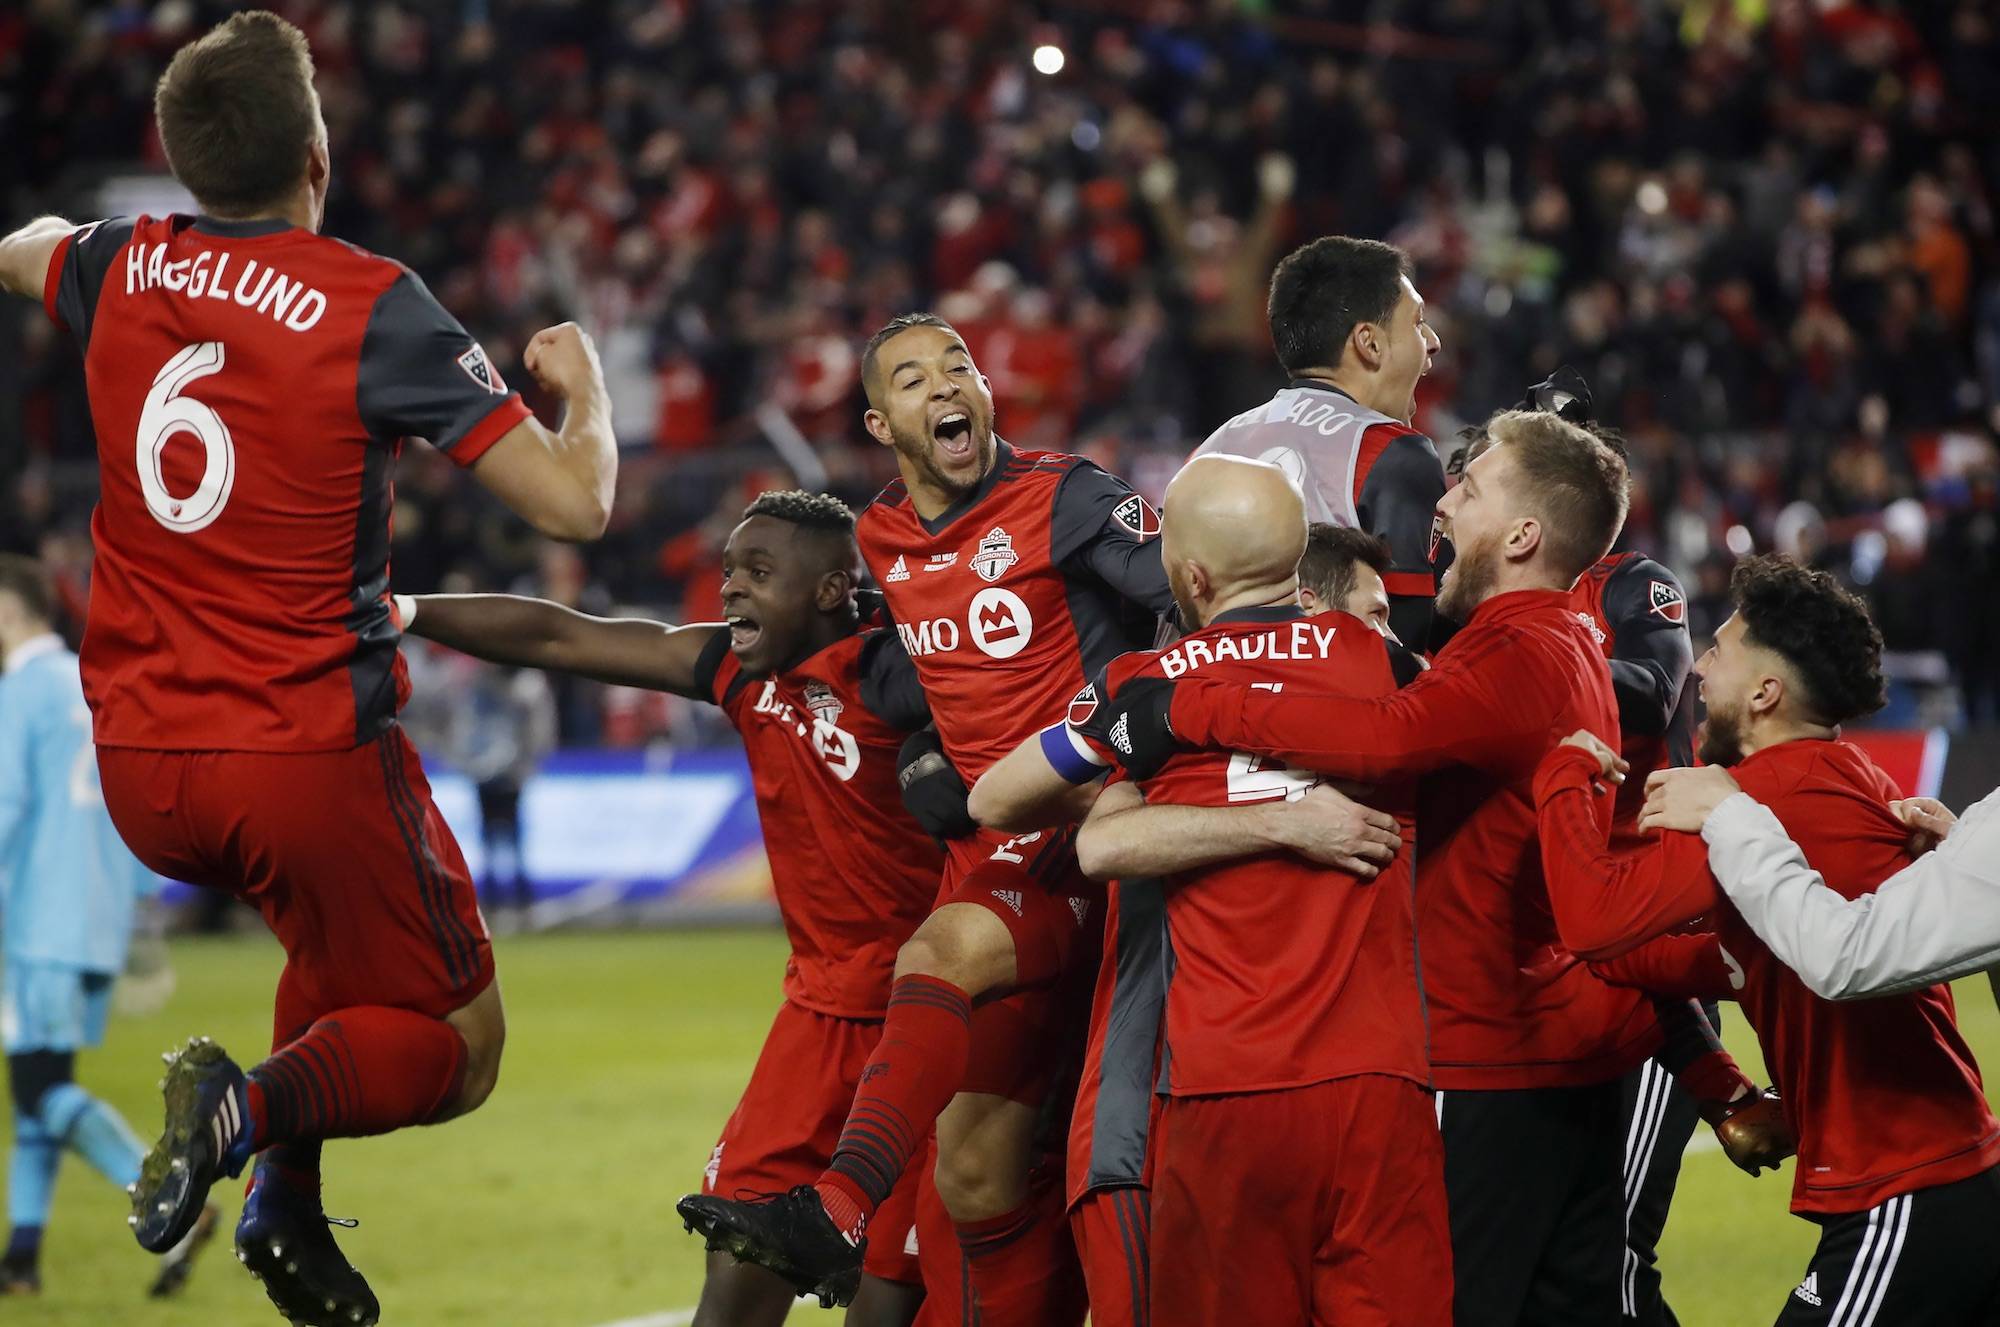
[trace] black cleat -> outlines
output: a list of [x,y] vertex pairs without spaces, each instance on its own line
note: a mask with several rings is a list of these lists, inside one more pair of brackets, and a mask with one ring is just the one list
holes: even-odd
[[176,1295],[185,1285],[192,1271],[195,1258],[213,1237],[220,1224],[221,1210],[213,1203],[208,1203],[203,1208],[194,1226],[181,1241],[161,1257],[157,1273],[148,1293],[152,1298],[166,1298]]
[[165,1131],[143,1162],[140,1179],[130,1188],[133,1212],[127,1220],[142,1248],[164,1255],[182,1241],[196,1225],[206,1205],[209,1190],[217,1179],[240,1174],[249,1156],[248,1104],[245,1075],[218,1044],[207,1038],[193,1038],[183,1050],[163,1056],[169,1067],[161,1085],[165,1101]]
[[33,1258],[10,1258],[0,1259],[0,1297],[35,1297],[40,1295],[42,1287],[37,1264]]
[[238,1258],[262,1284],[269,1299],[283,1316],[300,1327],[372,1327],[380,1318],[380,1305],[365,1279],[348,1261],[334,1240],[317,1196],[302,1193],[260,1169],[234,1235]]
[[687,1195],[676,1206],[688,1229],[702,1234],[710,1251],[722,1250],[742,1261],[761,1265],[790,1283],[800,1295],[817,1295],[823,1308],[848,1305],[857,1291],[866,1240],[851,1244],[831,1221],[815,1188],[802,1184],[781,1195],[749,1201],[726,1199],[710,1195]]

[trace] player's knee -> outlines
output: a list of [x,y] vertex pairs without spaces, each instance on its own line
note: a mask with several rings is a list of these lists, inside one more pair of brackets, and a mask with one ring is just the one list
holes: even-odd
[[952,983],[974,996],[1011,984],[1014,978],[1015,961],[1013,937],[1004,924],[988,910],[976,904],[949,904],[933,913],[899,950],[895,976],[924,975]]
[[466,1061],[459,1088],[448,1108],[445,1118],[454,1118],[476,1109],[488,1099],[497,1085],[506,1037],[506,1025],[496,983],[470,1004],[452,1013],[447,1020],[460,1036],[465,1046]]
[[985,1219],[1014,1210],[1025,1197],[1024,1177],[1014,1158],[1003,1150],[959,1145],[939,1153],[934,1178],[939,1197],[955,1220],[964,1221]]

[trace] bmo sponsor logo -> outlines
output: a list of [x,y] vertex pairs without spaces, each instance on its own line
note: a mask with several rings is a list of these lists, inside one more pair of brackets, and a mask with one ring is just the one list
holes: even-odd
[[966,641],[992,659],[1012,658],[1026,648],[1032,638],[1033,618],[1025,601],[1011,590],[990,586],[972,597],[964,624],[953,618],[935,618],[913,623],[898,623],[898,632],[907,651],[914,657],[955,651]]
[[[792,730],[797,737],[810,743],[819,757],[824,760],[833,774],[842,782],[851,780],[860,767],[860,753],[857,739],[834,722],[842,708],[829,690],[816,682],[807,685],[805,698],[811,717],[802,714],[781,694],[775,681],[767,680],[753,707],[754,713],[768,716],[777,723]],[[833,702],[830,714],[826,703],[829,699]]]

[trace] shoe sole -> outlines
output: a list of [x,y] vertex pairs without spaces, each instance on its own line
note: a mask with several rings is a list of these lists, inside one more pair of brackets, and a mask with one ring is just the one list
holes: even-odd
[[268,1298],[283,1317],[298,1327],[373,1327],[379,1320],[379,1305],[345,1303],[305,1289],[296,1278],[299,1268],[297,1260],[286,1256],[281,1237],[254,1235],[237,1239],[236,1256],[262,1286]]
[[817,1296],[823,1309],[848,1306],[858,1289],[858,1273],[845,1271],[826,1278],[813,1278],[746,1232],[735,1229],[708,1212],[685,1200],[676,1207],[688,1232],[701,1234],[709,1252],[726,1252],[738,1261],[760,1266],[780,1277],[793,1287],[797,1294]]
[[[149,1292],[151,1298],[168,1298],[177,1294],[186,1284],[191,1275],[196,1258],[213,1238],[220,1225],[220,1210],[212,1204],[205,1204],[184,1244],[176,1244],[179,1256],[162,1266]],[[172,1251],[162,1257],[172,1257]]]
[[197,1165],[196,1145],[207,1145],[208,1120],[199,1116],[201,1072],[228,1058],[219,1044],[201,1037],[171,1057],[163,1084],[166,1130],[142,1163],[140,1180],[132,1187],[132,1215],[127,1219],[141,1247],[154,1254],[165,1254],[184,1238],[199,1219],[215,1176],[197,1174],[213,1167]]

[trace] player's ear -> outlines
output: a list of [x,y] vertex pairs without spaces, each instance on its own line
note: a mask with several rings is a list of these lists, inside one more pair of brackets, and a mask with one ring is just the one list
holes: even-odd
[[1760,678],[1756,691],[1751,695],[1747,708],[1751,715],[1766,715],[1774,713],[1783,704],[1788,691],[1787,681],[1780,673],[1772,672]]
[[893,446],[893,437],[886,416],[879,410],[871,407],[864,414],[864,425],[870,436],[878,443],[885,446]]
[[1503,547],[1504,553],[1510,561],[1525,561],[1542,546],[1542,532],[1539,519],[1531,516],[1518,519],[1514,524]]
[[824,573],[821,578],[815,594],[815,609],[821,613],[833,613],[852,601],[855,585],[853,574],[844,568]]
[[1374,323],[1358,322],[1351,333],[1349,340],[1362,368],[1372,371],[1379,368],[1383,361],[1383,346],[1382,329]]
[[1298,590],[1298,600],[1302,611],[1309,616],[1319,613],[1323,606],[1317,592],[1310,586],[1300,583]]

